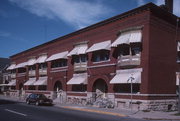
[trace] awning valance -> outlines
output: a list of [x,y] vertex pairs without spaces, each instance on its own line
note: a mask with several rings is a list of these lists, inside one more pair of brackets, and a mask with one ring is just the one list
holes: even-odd
[[111,48],[110,49],[111,45],[111,40],[107,40],[109,41],[106,41],[94,44],[85,52],[91,52],[101,50],[110,50]]
[[177,51],[180,51],[180,42],[178,42],[177,45]]
[[84,45],[79,45],[74,47],[72,51],[69,51],[71,52],[67,55],[70,56],[75,55],[86,54],[86,51],[88,47],[87,44],[82,44]]
[[119,37],[113,42],[111,46],[114,47],[116,47],[121,44],[128,44],[132,43],[141,42],[142,38],[142,34],[141,30],[134,30],[132,31],[128,31],[121,33]]
[[17,64],[11,64],[7,69],[7,70],[11,70],[15,69],[16,65]]
[[176,72],[176,86],[180,85],[179,84],[180,78],[180,72]]
[[36,78],[28,78],[30,79],[23,84],[26,86],[34,85],[34,84],[36,80]]
[[46,61],[50,61],[60,59],[67,59],[67,57],[68,51],[64,51],[66,52],[63,52],[51,55]]
[[15,66],[15,68],[22,68],[26,66],[27,64],[27,62],[22,62],[24,63],[20,63]]
[[87,84],[87,73],[83,73],[81,74],[74,74],[72,78],[66,83],[69,85],[76,85],[83,84]]
[[114,77],[110,82],[110,84],[124,84],[131,83],[132,80],[132,83],[141,83],[141,71],[133,71],[135,72],[132,71],[130,72],[122,70],[118,70],[120,71],[117,71],[117,73]]
[[0,84],[0,87],[4,87],[9,85],[8,84]]
[[12,80],[6,85],[9,86],[16,86],[16,80]]
[[32,58],[27,61],[27,65],[30,66],[36,64],[36,59],[34,58]]
[[34,85],[47,85],[47,77],[39,77],[39,80],[35,81]]
[[41,55],[43,56],[39,56],[39,57],[36,61],[36,63],[44,63],[46,61],[47,57],[47,55]]

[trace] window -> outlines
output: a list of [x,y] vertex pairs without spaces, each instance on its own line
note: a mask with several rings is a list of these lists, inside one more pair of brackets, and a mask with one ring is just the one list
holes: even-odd
[[[119,93],[131,93],[131,85],[129,84],[115,84],[113,88],[114,92]],[[132,85],[133,91],[132,89],[133,93],[137,93],[140,92],[140,84],[133,84],[133,87]]]
[[87,55],[83,54],[84,55],[74,55],[73,58],[74,63],[76,63],[87,62]]
[[32,66],[31,66],[27,69],[32,70],[36,70],[36,66],[34,65]]
[[119,48],[119,56],[123,56],[130,55],[130,47],[127,45],[125,45]]
[[93,62],[97,62],[109,60],[109,51],[104,51],[106,50],[102,51],[93,52],[93,57],[92,58]]
[[179,64],[180,60],[180,51],[178,51],[177,56],[177,61]]
[[72,85],[72,91],[79,92],[83,92],[87,91],[87,85],[79,84],[81,85]]
[[16,72],[16,70],[14,68],[12,71],[11,69],[11,74],[15,74]]
[[25,73],[26,72],[26,68],[18,68],[18,73]]
[[132,47],[131,49],[132,55],[140,55],[141,50],[140,47]]
[[30,85],[29,87],[28,85],[28,90],[35,90],[35,86]]
[[38,90],[47,90],[47,86],[45,85],[39,85],[38,88]]
[[126,45],[122,45],[118,47],[118,56],[125,56],[129,55],[133,56],[136,55],[140,55],[141,51],[141,44],[137,43],[136,44]]
[[61,60],[56,60],[52,61],[51,68],[63,67],[67,66],[67,59],[59,59]]
[[39,69],[46,69],[47,67],[47,63],[43,63],[39,64]]

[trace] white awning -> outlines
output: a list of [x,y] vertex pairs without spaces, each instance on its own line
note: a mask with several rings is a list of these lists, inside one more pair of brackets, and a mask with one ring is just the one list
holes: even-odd
[[32,58],[28,60],[27,65],[31,66],[32,65],[36,64],[36,59],[34,58]]
[[17,64],[11,64],[7,69],[7,70],[11,70],[15,69],[16,65]]
[[141,71],[135,71],[137,72],[133,71],[135,72],[131,71],[133,72],[123,71],[119,70],[118,72],[117,70],[117,73],[114,77],[110,82],[110,84],[124,84],[131,83],[132,80],[132,83],[141,83]]
[[51,55],[46,61],[50,61],[60,59],[67,59],[67,57],[68,51],[64,51],[66,52],[63,52]]
[[180,42],[178,42],[177,47],[177,51],[180,51]]
[[111,46],[114,47],[116,47],[121,44],[128,44],[132,43],[141,42],[142,38],[142,34],[141,30],[132,30],[134,31],[130,31],[121,33],[119,37],[113,42]]
[[33,85],[35,83],[36,79],[37,78],[28,78],[30,79],[23,84],[26,86]]
[[15,66],[15,68],[22,68],[26,66],[27,64],[27,62],[22,62],[24,63],[20,63]]
[[179,84],[180,73],[178,71],[176,74],[176,86],[180,85]]
[[0,84],[0,87],[8,86],[8,84]]
[[47,85],[47,77],[39,77],[39,80],[35,81],[34,85]]
[[84,45],[79,45],[74,47],[73,50],[67,55],[70,56],[75,55],[86,54],[86,51],[88,47],[87,44],[82,44]]
[[85,52],[91,52],[101,50],[110,50],[111,48],[111,40],[107,40],[109,41],[106,41],[94,44]]
[[130,33],[129,32],[125,32],[123,33],[113,42],[111,46],[113,47],[117,47],[117,45],[124,44],[129,44]]
[[76,85],[83,84],[87,84],[87,73],[83,73],[81,74],[75,74],[74,73],[73,78],[70,79],[67,83],[67,85]]
[[6,85],[9,86],[16,86],[16,80],[12,80]]
[[36,61],[36,63],[44,63],[46,61],[47,57],[47,55],[41,55],[43,56],[39,56],[39,57]]

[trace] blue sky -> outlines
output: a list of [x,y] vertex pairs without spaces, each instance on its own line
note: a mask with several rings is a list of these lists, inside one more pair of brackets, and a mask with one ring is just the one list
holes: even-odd
[[[158,5],[163,4],[165,0],[1,0],[0,9],[0,41],[1,45],[0,50],[0,57],[8,57],[12,55],[28,49],[59,37],[75,31],[90,25],[111,17],[122,13],[142,5],[147,3],[152,2]],[[180,16],[180,8],[177,6],[180,6],[180,0],[174,0],[174,14]]]

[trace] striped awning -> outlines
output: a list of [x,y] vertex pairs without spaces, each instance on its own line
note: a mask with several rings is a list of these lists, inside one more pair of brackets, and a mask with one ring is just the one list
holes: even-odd
[[111,46],[113,47],[117,47],[119,45],[124,44],[128,44],[132,43],[141,42],[142,38],[142,34],[141,30],[132,30],[134,31],[130,31],[122,32],[118,38],[113,42]]
[[93,44],[86,52],[91,52],[101,50],[110,50],[111,48],[111,40],[109,40],[107,41],[101,42]]

